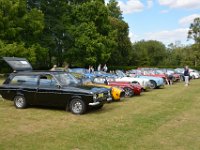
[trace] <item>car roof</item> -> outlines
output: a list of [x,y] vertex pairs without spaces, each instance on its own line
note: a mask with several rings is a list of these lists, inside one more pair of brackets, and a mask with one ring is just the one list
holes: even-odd
[[67,72],[59,71],[21,71],[17,72],[13,72],[12,74],[17,75],[36,75],[49,74],[54,74],[52,75],[56,74],[60,74],[63,73],[67,74]]

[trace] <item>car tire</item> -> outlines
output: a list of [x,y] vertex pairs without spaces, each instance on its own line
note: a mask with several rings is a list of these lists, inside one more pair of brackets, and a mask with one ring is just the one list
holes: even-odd
[[151,80],[150,79],[151,84],[150,87],[151,89],[155,89],[157,86],[156,82]]
[[14,104],[17,109],[23,109],[27,107],[27,103],[25,97],[20,95],[18,95],[14,97]]
[[134,93],[131,88],[127,87],[124,88],[125,96],[126,97],[131,97],[135,94]]
[[72,99],[69,106],[70,110],[73,114],[78,114],[76,115],[83,114],[86,112],[86,107],[87,107],[84,101],[80,99],[76,98],[77,99]]

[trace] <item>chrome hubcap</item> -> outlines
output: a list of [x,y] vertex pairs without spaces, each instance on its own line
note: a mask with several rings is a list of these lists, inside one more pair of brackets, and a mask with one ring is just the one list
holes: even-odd
[[22,107],[24,103],[24,99],[22,97],[18,97],[16,99],[15,98],[16,106],[20,108],[21,107]]
[[130,94],[130,90],[129,89],[125,89],[125,96],[129,96]]
[[83,107],[81,103],[82,102],[76,101],[73,105],[72,110],[74,111],[72,112],[79,113],[81,112]]
[[150,86],[151,89],[155,88],[155,87],[154,83],[151,83]]

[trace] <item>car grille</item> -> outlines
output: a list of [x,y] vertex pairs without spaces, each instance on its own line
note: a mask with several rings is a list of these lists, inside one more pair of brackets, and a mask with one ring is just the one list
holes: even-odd
[[107,93],[101,93],[104,95],[99,97],[99,94],[97,100],[98,101],[106,101],[109,96],[110,95],[106,92]]

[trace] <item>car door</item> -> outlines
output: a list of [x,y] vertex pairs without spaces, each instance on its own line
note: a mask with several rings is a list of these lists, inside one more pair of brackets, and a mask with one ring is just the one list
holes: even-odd
[[66,103],[65,93],[62,90],[58,85],[57,81],[55,79],[52,75],[48,74],[44,74],[40,76],[39,81],[38,89],[36,95],[36,100],[39,105],[52,106],[64,106]]

